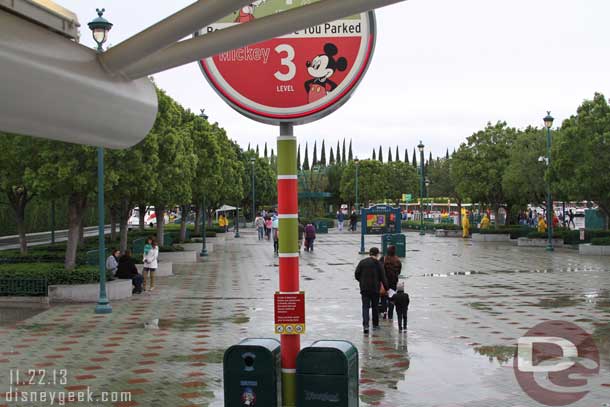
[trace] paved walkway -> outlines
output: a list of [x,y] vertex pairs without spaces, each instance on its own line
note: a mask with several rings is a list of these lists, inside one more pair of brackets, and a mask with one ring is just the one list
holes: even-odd
[[[399,334],[396,327],[382,320],[382,330],[362,335],[359,293],[352,274],[356,265],[359,236],[347,233],[320,235],[314,253],[303,253],[301,279],[307,298],[307,333],[302,340],[304,346],[318,339],[349,339],[359,348],[361,373],[361,406],[459,407],[540,406],[521,391],[511,370],[515,340],[540,321],[560,319],[575,322],[594,335],[602,353],[601,372],[588,396],[573,406],[609,406],[610,398],[610,259],[581,257],[573,250],[560,250],[551,255],[542,249],[525,249],[506,244],[474,243],[457,239],[443,239],[411,233],[407,234],[406,284],[412,300],[408,333]],[[260,242],[246,229],[239,240],[229,236],[216,242],[213,255],[203,263],[175,266],[176,277],[160,278],[157,290],[113,305],[112,315],[94,315],[92,305],[59,305],[15,325],[9,322],[0,327],[0,406],[5,405],[2,396],[9,387],[10,370],[21,369],[22,382],[29,369],[45,369],[45,384],[20,385],[20,392],[79,391],[89,388],[97,397],[104,391],[130,392],[131,402],[74,403],[70,405],[165,406],[209,405],[222,406],[222,356],[225,349],[245,337],[273,337],[273,293],[278,285],[277,261],[270,242]],[[61,383],[62,369],[67,369],[67,383]],[[380,238],[367,238],[367,248]],[[6,405],[50,405],[44,404],[10,403]]]

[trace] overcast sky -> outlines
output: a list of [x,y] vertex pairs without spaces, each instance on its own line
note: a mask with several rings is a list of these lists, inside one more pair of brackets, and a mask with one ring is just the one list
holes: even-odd
[[[354,154],[361,158],[370,157],[372,149],[384,144],[384,156],[388,146],[399,146],[401,157],[405,147],[411,152],[420,139],[436,156],[458,147],[467,137],[490,121],[504,120],[515,127],[539,126],[548,109],[560,121],[573,114],[580,103],[598,91],[610,98],[610,0],[411,0],[377,10],[378,34],[376,51],[369,71],[349,102],[336,112],[318,122],[298,127],[294,130],[301,144],[324,140],[335,147],[337,139],[353,139]],[[204,107],[211,121],[216,121],[228,131],[229,136],[245,148],[248,143],[274,146],[279,131],[276,127],[260,124],[241,116],[222,101],[204,79],[195,63],[155,75],[156,83],[181,104],[196,111]],[[95,7],[107,8],[106,17],[114,24],[109,43],[115,45],[159,20],[190,4],[192,0],[153,1],[133,0],[55,0],[60,4],[78,14],[81,25],[82,44],[94,46],[86,23],[96,16]]]

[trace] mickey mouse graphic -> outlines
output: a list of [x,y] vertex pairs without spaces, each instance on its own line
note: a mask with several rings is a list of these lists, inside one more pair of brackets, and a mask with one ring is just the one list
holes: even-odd
[[338,48],[333,43],[327,43],[324,47],[324,53],[317,56],[311,61],[307,61],[306,65],[309,75],[315,78],[305,82],[305,89],[308,94],[308,102],[312,103],[324,97],[338,86],[329,78],[337,71],[346,71],[348,64],[347,59],[343,57],[336,59],[334,58],[338,53]]
[[239,23],[244,23],[249,22],[255,20],[254,12],[255,8],[261,6],[267,0],[257,0],[252,2],[248,5],[241,8],[239,11],[238,15],[234,21],[234,22]]

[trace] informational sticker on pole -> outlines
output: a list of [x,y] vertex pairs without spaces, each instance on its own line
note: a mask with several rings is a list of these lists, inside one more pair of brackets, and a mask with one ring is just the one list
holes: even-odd
[[294,293],[282,293],[276,292],[274,300],[275,316],[275,334],[294,335],[300,335],[305,333],[306,326],[305,323],[305,296],[304,292]]
[[[302,124],[317,120],[331,113],[345,103],[364,75],[372,58],[375,42],[375,18],[373,12],[368,12],[300,30],[284,36],[222,53],[199,62],[204,74],[214,89],[235,109],[248,117],[261,122],[276,125],[282,122]],[[284,0],[258,0],[213,24],[202,29],[197,35],[204,35],[308,4],[318,1]]]

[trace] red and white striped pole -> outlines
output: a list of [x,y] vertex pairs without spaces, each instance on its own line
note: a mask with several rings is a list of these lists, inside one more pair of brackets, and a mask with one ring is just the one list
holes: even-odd
[[[279,217],[279,287],[280,293],[299,293],[299,259],[298,236],[298,193],[297,162],[297,139],[293,136],[293,123],[281,123],[280,128],[280,135],[277,140],[278,205]],[[296,406],[296,361],[297,355],[300,350],[300,335],[290,335],[282,334],[281,339],[282,381],[282,393],[283,405],[291,407]]]

